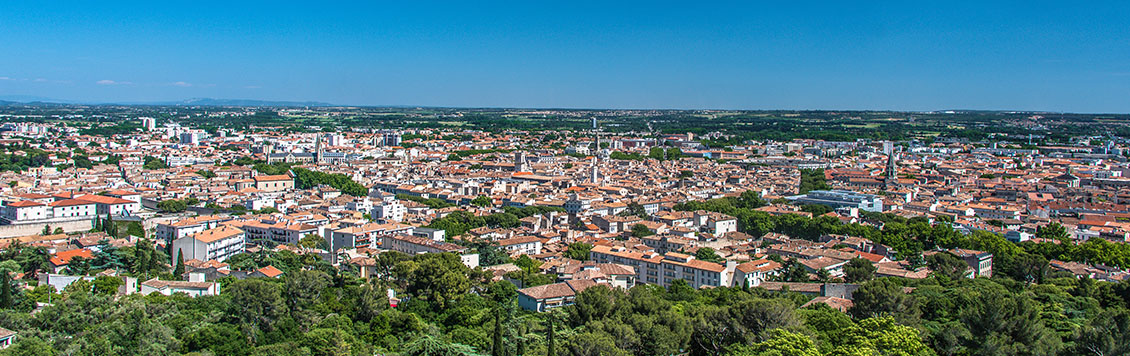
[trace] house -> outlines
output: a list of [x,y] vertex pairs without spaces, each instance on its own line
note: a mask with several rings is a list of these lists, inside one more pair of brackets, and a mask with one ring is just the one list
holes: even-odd
[[209,215],[204,216],[198,216],[181,219],[172,223],[158,223],[156,227],[156,235],[157,239],[169,242],[207,230],[219,227],[221,223],[234,219],[229,216]]
[[141,204],[140,202],[123,199],[110,196],[94,195],[89,194],[73,198],[89,202],[96,204],[96,214],[101,215],[105,215],[128,216],[141,210]]
[[184,253],[184,259],[196,259],[204,261],[210,260],[223,261],[234,255],[244,251],[246,237],[243,230],[228,226],[221,226],[216,228],[203,231],[193,235],[177,239],[173,243],[173,261],[178,260],[179,254]]
[[636,279],[636,274],[635,269],[630,266],[607,263],[596,263],[591,261],[587,261],[578,263],[575,262],[554,267],[558,276],[558,281],[572,280],[593,279],[600,283],[606,283],[613,287],[626,289],[630,289],[635,285]]
[[518,237],[500,240],[498,243],[501,248],[505,250],[511,255],[520,255],[524,254],[529,255],[536,255],[542,253],[543,240],[539,238],[530,236],[524,236],[522,237]]
[[255,188],[261,191],[268,192],[286,191],[294,189],[294,179],[288,175],[262,175],[254,177]]
[[965,261],[973,271],[973,277],[992,277],[992,261],[993,255],[987,252],[981,251],[957,248],[949,251],[951,253]]
[[583,280],[575,280],[526,288],[518,290],[519,298],[519,305],[524,309],[537,312],[543,312],[555,308],[570,305],[572,305],[577,294],[586,289],[599,285],[595,280],[589,279]]
[[782,266],[781,263],[766,259],[761,259],[747,262],[737,265],[734,272],[733,287],[741,287],[745,286],[754,287],[759,286],[761,283],[778,274]]
[[43,203],[27,200],[6,203],[3,207],[3,218],[9,223],[15,223],[36,220],[40,220],[48,218],[48,205]]
[[459,255],[463,263],[469,267],[473,268],[479,265],[479,254],[468,254],[465,247],[451,243],[436,241],[431,239],[401,234],[396,234],[384,238],[382,247],[391,250],[413,255],[425,253],[439,253],[450,252]]
[[82,258],[88,260],[93,259],[93,252],[88,249],[74,249],[76,250],[63,251],[57,253],[49,259],[49,263],[52,269],[55,273],[61,273],[69,264],[73,258]]
[[191,273],[189,281],[163,281],[155,278],[141,283],[141,294],[146,295],[157,293],[170,296],[176,293],[182,293],[186,294],[190,297],[207,296],[215,296],[220,294],[220,284],[216,282],[205,282],[203,274]]
[[15,343],[17,334],[16,332],[2,328],[0,328],[0,349],[5,349],[11,346]]

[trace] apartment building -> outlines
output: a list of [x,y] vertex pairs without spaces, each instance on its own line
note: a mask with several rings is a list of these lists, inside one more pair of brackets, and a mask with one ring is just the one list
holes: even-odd
[[222,226],[177,239],[173,243],[173,260],[177,260],[178,256],[183,253],[184,260],[195,259],[203,261],[214,260],[222,262],[233,255],[241,253],[245,250],[245,244],[246,236],[243,230],[229,226]]

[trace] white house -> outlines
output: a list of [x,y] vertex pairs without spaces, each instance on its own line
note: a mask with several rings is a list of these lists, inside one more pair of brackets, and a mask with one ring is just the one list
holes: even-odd
[[195,259],[204,261],[213,260],[222,262],[231,256],[243,252],[245,247],[245,233],[240,229],[228,226],[222,226],[208,230],[189,236],[173,240],[173,261],[178,260],[178,253],[184,253],[184,260]]

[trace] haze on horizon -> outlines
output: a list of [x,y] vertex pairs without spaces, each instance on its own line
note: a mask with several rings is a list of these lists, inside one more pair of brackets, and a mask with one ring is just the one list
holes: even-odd
[[388,4],[355,3],[327,6],[320,3],[138,2],[109,4],[83,1],[7,2],[0,24],[0,95],[23,95],[89,102],[137,102],[176,101],[196,97],[327,102],[348,105],[408,105],[462,107],[819,109],[929,110],[962,109],[1129,113],[1130,107],[1130,3],[1017,2],[1012,4],[922,3],[851,4],[836,2],[771,3],[599,2],[400,2]]

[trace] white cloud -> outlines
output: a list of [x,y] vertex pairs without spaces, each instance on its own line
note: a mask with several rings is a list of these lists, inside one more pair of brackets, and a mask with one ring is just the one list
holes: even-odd
[[8,81],[13,80],[15,79],[5,76],[0,76],[0,80],[4,80]]
[[132,84],[132,82],[118,81],[117,81],[105,79],[104,80],[100,80],[96,82],[96,84],[103,85],[127,85]]
[[191,87],[192,85],[192,84],[182,81],[176,81],[178,82],[171,83],[171,85],[181,87]]

